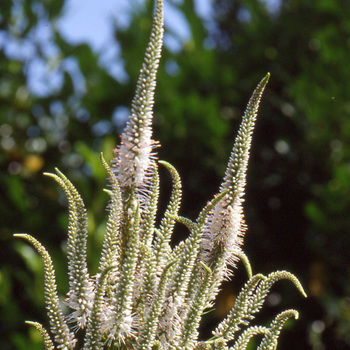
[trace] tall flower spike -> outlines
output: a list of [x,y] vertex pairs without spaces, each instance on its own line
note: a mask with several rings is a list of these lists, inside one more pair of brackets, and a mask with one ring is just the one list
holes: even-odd
[[224,179],[219,192],[228,190],[227,194],[216,206],[208,218],[208,222],[203,232],[203,240],[201,244],[201,260],[205,262],[213,271],[213,283],[211,297],[216,294],[218,285],[228,274],[227,265],[233,265],[237,259],[236,254],[239,252],[242,241],[245,228],[242,209],[242,204],[246,179],[246,173],[254,126],[261,97],[269,78],[269,74],[267,74],[258,85],[250,99],[243,117],[228,164]]
[[152,122],[153,116],[154,94],[156,83],[156,76],[159,65],[163,40],[163,0],[157,0],[156,5],[154,20],[152,28],[150,41],[146,50],[144,61],[137,84],[135,96],[132,102],[131,114],[121,138],[121,145],[116,148],[113,161],[119,182],[122,189],[126,188],[137,187],[144,185],[147,172],[151,164],[152,154],[155,143],[152,139]]
[[270,77],[269,72],[260,82],[253,93],[249,101],[242,120],[229,161],[226,171],[223,184],[221,186],[221,191],[225,189],[230,189],[230,195],[229,197],[231,204],[236,196],[242,197],[244,195],[244,191],[246,180],[246,175],[250,149],[251,147],[252,135],[255,125],[258,109],[262,95]]

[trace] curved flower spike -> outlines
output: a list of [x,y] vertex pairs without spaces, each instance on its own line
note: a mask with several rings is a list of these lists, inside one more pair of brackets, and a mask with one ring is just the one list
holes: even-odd
[[93,291],[94,287],[89,275],[87,265],[87,240],[88,232],[87,230],[88,222],[86,209],[83,201],[77,190],[68,178],[56,168],[56,174],[44,173],[44,175],[51,177],[60,185],[65,192],[67,196],[69,204],[69,223],[68,232],[67,251],[69,274],[69,291],[66,303],[70,308],[74,310],[69,317],[69,321],[76,321],[79,328],[84,328],[92,307]]
[[234,346],[229,350],[246,350],[249,342],[252,337],[259,334],[265,334],[269,331],[266,327],[260,326],[252,326],[247,329],[242,333],[234,344]]
[[45,248],[33,237],[27,234],[16,234],[13,236],[24,239],[33,245],[41,257],[44,265],[45,300],[47,310],[50,322],[51,331],[55,336],[55,341],[59,344],[58,347],[69,350],[73,350],[75,346],[76,340],[73,333],[71,333],[68,327],[64,316],[60,307],[57,291],[57,287],[54,268],[49,254]]
[[39,332],[44,342],[44,344],[45,350],[54,350],[54,346],[52,341],[46,329],[39,323],[38,322],[26,321],[26,324],[34,326]]
[[299,315],[297,311],[292,309],[290,309],[282,312],[275,317],[270,326],[264,337],[257,350],[275,350],[277,346],[277,344],[278,338],[282,328],[285,323],[289,318],[293,317],[298,320]]
[[163,40],[163,0],[157,0],[154,20],[152,28],[150,41],[146,51],[144,61],[137,84],[135,96],[132,102],[131,114],[121,138],[121,145],[115,149],[115,156],[112,162],[115,163],[115,169],[121,188],[124,189],[136,187],[137,188],[145,184],[145,180],[148,171],[151,165],[151,161],[154,156],[152,152],[155,146],[155,142],[151,139],[152,135],[152,122],[153,116],[154,94],[156,83],[156,76],[159,65]]

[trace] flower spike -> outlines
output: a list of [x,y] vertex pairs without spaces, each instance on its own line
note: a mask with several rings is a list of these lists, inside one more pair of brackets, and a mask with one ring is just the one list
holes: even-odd
[[230,189],[230,195],[228,198],[231,205],[236,196],[242,197],[244,194],[244,189],[246,181],[246,175],[252,139],[252,135],[255,125],[258,109],[262,95],[270,77],[270,72],[260,82],[253,93],[249,101],[242,120],[227,167],[223,183],[221,186],[221,190]]
[[207,224],[203,232],[203,240],[201,246],[201,260],[205,262],[213,271],[212,299],[218,291],[218,286],[224,278],[229,277],[228,265],[234,266],[240,251],[246,227],[244,223],[242,205],[246,179],[246,174],[250,148],[252,139],[252,134],[255,124],[258,108],[262,95],[270,76],[269,72],[261,81],[258,85],[249,101],[240,126],[228,164],[223,182],[219,192],[228,191],[226,195],[215,207],[208,219]]
[[120,228],[122,216],[122,204],[120,188],[116,177],[103,157],[101,152],[100,158],[103,165],[108,175],[108,177],[112,190],[108,193],[110,193],[110,201],[108,207],[109,214],[106,226],[106,233],[104,237],[101,256],[99,265],[99,269],[101,273],[109,266],[113,264],[117,264],[119,261],[121,249],[120,244]]
[[154,94],[156,83],[156,76],[159,65],[163,40],[163,25],[164,21],[163,14],[163,0],[157,0],[154,20],[151,32],[151,36],[149,44],[146,50],[144,61],[137,84],[135,96],[132,102],[131,114],[121,138],[121,145],[116,148],[114,160],[115,165],[114,169],[118,177],[121,188],[126,188],[139,187],[145,184],[145,178],[151,164],[151,160],[154,156],[152,152],[155,146],[155,142],[151,140],[152,134],[152,128],[151,130],[153,116]]
[[70,308],[74,310],[70,316],[70,321],[77,321],[77,328],[85,328],[87,318],[91,310],[93,295],[92,291],[93,287],[88,271],[86,258],[87,254],[87,215],[84,203],[80,195],[74,186],[66,176],[56,168],[56,174],[46,173],[44,175],[51,177],[60,185],[65,192],[67,196],[69,204],[69,224],[68,231],[67,252],[69,272],[69,288],[68,299],[66,303]]
[[39,323],[38,322],[26,321],[26,324],[34,326],[39,332],[44,342],[44,344],[45,350],[54,350],[54,345],[46,329]]
[[[67,246],[69,289],[67,305],[74,309],[72,316],[64,316],[60,306],[54,270],[51,258],[43,246],[31,236],[26,234],[14,235],[31,243],[40,255],[44,266],[45,290],[45,302],[55,345],[41,323],[27,322],[37,328],[43,339],[46,350],[73,350],[77,347],[87,350],[125,350],[129,349],[150,350],[246,350],[251,344],[250,339],[259,334],[262,339],[258,350],[274,350],[282,327],[288,318],[299,316],[295,310],[288,310],[281,313],[271,322],[269,327],[249,325],[261,308],[273,284],[282,279],[289,279],[305,295],[303,288],[295,276],[285,271],[277,271],[266,276],[259,274],[253,275],[249,260],[241,249],[245,229],[242,206],[246,179],[247,166],[256,116],[261,96],[269,78],[269,73],[258,85],[251,98],[245,111],[220,189],[200,212],[196,220],[191,220],[180,214],[182,191],[181,179],[175,167],[164,161],[157,161],[154,149],[157,144],[152,138],[153,109],[156,78],[163,41],[163,0],[155,0],[155,9],[151,34],[132,103],[131,113],[121,139],[121,143],[114,151],[114,157],[110,167],[101,154],[101,162],[106,171],[109,187],[105,192],[110,196],[107,208],[108,215],[97,274],[91,279],[88,270],[87,258],[88,219],[83,200],[73,184],[56,168],[56,174],[46,174],[56,180],[66,193],[69,205],[69,221]],[[245,266],[249,279],[238,294],[233,307],[226,317],[214,330],[212,338],[205,340],[199,340],[199,330],[202,316],[212,310],[215,297],[224,279],[230,275],[229,267],[234,265],[239,258]],[[170,173],[172,180],[172,189],[168,205],[162,213],[159,209],[159,191],[161,178],[158,173],[158,164],[163,165]],[[187,238],[174,246],[173,233],[179,223],[186,226],[189,232]],[[73,329],[86,328],[79,333],[79,345],[68,325],[68,321],[74,322]]]
[[103,311],[104,303],[104,296],[108,275],[108,273],[116,266],[112,265],[101,272],[93,301],[93,305],[91,315],[87,327],[85,341],[83,349],[88,350],[99,350],[103,348],[102,335],[100,331],[101,325],[101,315]]
[[269,331],[266,327],[258,326],[252,326],[245,330],[239,337],[232,348],[229,350],[246,350],[249,342],[252,337],[259,334],[265,334]]
[[69,350],[73,350],[76,342],[74,335],[69,329],[60,307],[57,291],[57,287],[55,273],[51,258],[46,249],[33,237],[27,234],[15,234],[14,236],[25,240],[32,244],[42,258],[44,269],[45,297],[45,301],[48,314],[50,321],[50,327],[53,334],[55,334],[55,342],[59,344],[59,347]]
[[298,320],[299,315],[297,311],[292,309],[291,310],[287,310],[283,312],[276,316],[274,320],[272,322],[262,341],[257,350],[275,350],[277,345],[277,341],[281,330],[284,324],[289,318],[293,317]]

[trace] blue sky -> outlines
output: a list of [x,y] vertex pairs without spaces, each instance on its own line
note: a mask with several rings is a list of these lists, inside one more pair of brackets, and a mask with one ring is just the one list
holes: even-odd
[[[119,46],[114,37],[113,22],[120,26],[128,25],[130,9],[145,2],[145,0],[67,0],[62,15],[56,23],[56,27],[64,38],[71,44],[88,43],[99,56],[101,65],[118,81],[123,82],[128,78],[123,68],[123,63],[119,58]],[[37,95],[43,95],[61,85],[63,77],[55,68],[59,54],[55,50],[55,46],[50,43],[50,37],[52,33],[48,31],[49,26],[44,22],[38,25],[37,35],[40,39],[42,50],[47,51],[46,62],[42,59],[31,59],[27,66],[28,84],[30,91]],[[184,0],[169,0],[164,3],[165,11],[165,26],[177,34],[180,41],[186,41],[190,36],[189,27],[181,12],[173,4],[179,3]],[[84,91],[83,77],[80,77],[77,62],[69,58],[60,63],[63,70],[71,72],[78,90]],[[197,12],[204,18],[210,18],[212,0],[195,0]],[[12,57],[27,55],[30,50],[21,50],[23,43],[19,45],[14,41],[10,40],[6,48]],[[164,42],[171,49],[171,44],[176,49],[173,42]]]
[[[130,8],[142,4],[146,0],[68,0],[64,12],[64,16],[59,20],[58,25],[59,29],[66,39],[74,43],[87,42],[97,51],[102,51],[105,47],[113,38],[113,33],[111,23],[114,19],[117,24],[122,26],[128,23],[128,13]],[[164,0],[165,14],[165,25],[177,32],[180,38],[186,40],[190,35],[187,24],[182,15],[172,4],[182,3],[185,0]],[[212,0],[195,0],[196,9],[200,16],[206,19],[211,17]],[[266,3],[271,13],[277,12],[281,4],[281,0],[260,0]]]
[[[128,24],[130,11],[132,8],[143,4],[146,0],[67,0],[63,13],[57,24],[59,30],[67,41],[76,44],[84,42],[89,44],[95,52],[99,53],[101,64],[106,67],[110,74],[118,80],[123,81],[126,77],[122,66],[122,62],[118,60],[119,54],[119,46],[114,37],[114,32],[112,26],[113,21],[119,26],[124,26]],[[187,23],[181,12],[176,8],[176,4],[181,3],[187,0],[164,0],[165,27],[177,34],[180,41],[165,41],[165,45],[170,49],[177,50],[181,49],[181,42],[188,40],[191,34]],[[194,0],[195,2],[197,13],[206,20],[210,20],[212,13],[212,4],[213,0]],[[272,15],[277,12],[281,4],[281,0],[260,0],[268,5],[267,6]],[[242,12],[242,21],[244,16]],[[250,15],[245,12],[245,15]]]
[[[122,26],[127,24],[128,20],[128,14],[130,7],[144,3],[144,0],[69,0],[64,10],[64,16],[59,19],[58,26],[59,30],[68,41],[75,43],[86,42],[90,44],[95,51],[101,52],[105,47],[109,43],[113,40],[112,20],[115,20],[117,24]],[[181,39],[186,40],[190,35],[187,24],[182,15],[169,1],[165,1],[165,25],[175,30]],[[199,14],[205,18],[210,17],[211,7],[211,0],[196,0],[196,7]],[[172,3],[177,3],[182,2],[173,0]]]
[[[123,68],[123,63],[119,58],[119,46],[115,39],[112,25],[113,21],[119,26],[128,25],[130,9],[141,4],[146,0],[67,0],[62,15],[56,23],[57,28],[65,39],[72,44],[87,43],[99,54],[100,62],[114,78],[121,82],[127,78]],[[56,69],[60,59],[60,54],[57,47],[52,42],[52,33],[48,24],[42,19],[33,31],[32,36],[39,44],[46,58],[39,58],[32,55],[36,48],[31,40],[18,40],[4,31],[0,31],[0,49],[4,48],[6,55],[11,58],[24,61],[25,71],[28,78],[28,85],[31,92],[38,95],[44,95],[60,86],[63,81],[62,70],[74,73],[74,79],[77,83],[77,89],[83,89],[83,77],[79,77],[79,70],[77,64],[73,59],[69,58],[61,62],[61,72]],[[178,35],[178,41],[164,41],[170,50],[175,50],[181,49],[181,42],[186,41],[191,35],[188,25],[182,14],[175,5],[187,0],[164,0],[165,12],[165,28]],[[212,13],[211,7],[212,0],[195,0],[196,9],[200,16],[209,21]],[[23,21],[20,6],[14,6],[17,20],[12,29],[20,32]],[[260,0],[266,3],[271,13],[277,12],[282,0]],[[44,3],[37,3],[37,12],[43,11]]]

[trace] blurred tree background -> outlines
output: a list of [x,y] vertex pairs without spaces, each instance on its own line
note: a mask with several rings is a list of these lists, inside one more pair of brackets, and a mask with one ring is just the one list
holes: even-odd
[[[310,297],[305,301],[288,282],[280,282],[273,290],[259,321],[267,321],[280,310],[293,307],[300,311],[300,320],[289,323],[281,337],[279,349],[348,349],[350,345],[350,214],[350,69],[349,65],[350,39],[350,1],[321,0],[314,2],[299,0],[213,0],[211,17],[203,19],[198,15],[192,0],[179,1],[168,0],[167,4],[182,15],[191,34],[188,40],[182,40],[168,16],[166,20],[166,44],[158,79],[155,112],[155,139],[160,141],[159,157],[173,163],[182,175],[184,190],[182,214],[193,218],[218,189],[244,108],[256,84],[269,70],[271,78],[260,108],[248,175],[245,210],[248,229],[245,240],[245,249],[256,272],[268,273],[278,269],[288,269],[300,278]],[[35,236],[48,248],[55,262],[61,294],[66,292],[65,265],[64,252],[67,218],[65,198],[57,185],[42,175],[44,171],[52,172],[57,165],[76,185],[86,202],[90,219],[90,251],[94,253],[101,243],[106,196],[103,192],[105,174],[99,162],[99,151],[109,158],[127,117],[151,24],[152,1],[130,1],[127,24],[114,23],[116,41],[120,46],[120,61],[124,67],[123,79],[115,80],[101,60],[101,55],[86,44],[71,44],[58,31],[56,22],[64,13],[65,0],[9,0],[2,3],[0,9],[0,188],[1,192],[0,261],[0,342],[3,349],[42,349],[38,333],[24,324],[24,319],[46,323],[43,301],[41,260],[31,248],[11,238],[14,232],[27,232]],[[216,309],[203,326],[203,334],[224,315],[246,277],[239,264],[236,279],[225,285]],[[169,183],[166,173],[161,172],[165,192],[162,201],[167,199]],[[98,256],[90,253],[90,265],[94,270]]]

